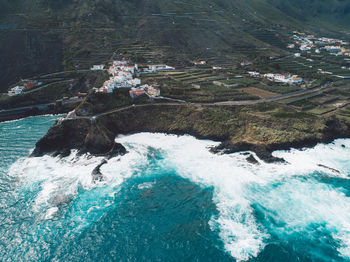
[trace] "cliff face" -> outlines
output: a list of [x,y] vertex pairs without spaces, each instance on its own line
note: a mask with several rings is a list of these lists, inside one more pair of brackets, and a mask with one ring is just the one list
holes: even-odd
[[63,154],[72,149],[79,149],[82,153],[87,152],[94,154],[108,154],[119,150],[126,152],[120,145],[113,141],[118,134],[126,134],[138,132],[162,132],[176,134],[189,134],[201,138],[210,139],[223,142],[220,146],[211,150],[215,152],[227,153],[250,150],[256,152],[258,156],[266,161],[277,161],[271,155],[272,150],[285,149],[297,147],[311,146],[318,142],[329,142],[335,138],[350,137],[350,121],[335,116],[324,118],[318,118],[304,113],[292,112],[276,113],[276,108],[268,108],[268,112],[262,105],[251,107],[198,107],[183,105],[145,105],[135,107],[130,109],[102,116],[93,121],[86,119],[67,120],[55,125],[49,130],[48,134],[37,143],[33,156],[38,156],[49,153],[58,154]]
[[0,30],[0,51],[1,61],[0,68],[2,72],[0,76],[0,92],[3,92],[7,90],[9,84],[14,84],[21,78],[28,78],[36,75],[55,72],[63,70],[63,43],[58,33],[44,32],[37,30],[13,30]]

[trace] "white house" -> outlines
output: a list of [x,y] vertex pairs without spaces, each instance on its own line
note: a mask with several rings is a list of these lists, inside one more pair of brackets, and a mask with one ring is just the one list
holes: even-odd
[[253,71],[249,71],[248,74],[252,77],[259,77],[260,75],[260,73],[258,72]]
[[174,70],[175,68],[170,66],[164,65],[149,65],[148,68],[149,71],[154,71],[152,72],[161,71]]
[[24,86],[17,86],[12,88],[8,91],[8,95],[10,96],[14,96],[22,93],[25,88]]
[[94,66],[90,69],[93,71],[105,70],[104,69],[104,67],[106,66],[102,65],[92,65]]

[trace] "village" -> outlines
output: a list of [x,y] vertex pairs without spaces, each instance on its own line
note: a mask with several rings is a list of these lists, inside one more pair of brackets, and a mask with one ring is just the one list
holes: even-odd
[[35,80],[24,79],[26,80],[21,80],[21,81],[23,85],[18,85],[14,87],[9,89],[8,94],[8,96],[15,96],[23,93],[24,92],[30,91],[34,89],[35,88],[39,87],[43,85],[43,83]]
[[[160,90],[154,85],[149,85],[147,84],[141,85],[141,79],[137,77],[143,74],[156,73],[160,71],[165,71],[174,70],[175,68],[165,65],[149,65],[144,68],[139,68],[138,64],[133,64],[129,61],[124,59],[120,60],[113,61],[112,65],[109,67],[108,72],[110,76],[109,80],[105,81],[102,87],[98,88],[93,88],[94,92],[111,93],[116,89],[123,88],[130,88],[129,92],[131,97],[135,98],[142,95],[146,95],[153,98],[160,96]],[[95,65],[92,67],[96,70],[101,70],[105,69],[103,65]]]
[[[328,106],[328,101],[335,99],[336,95],[320,95],[317,90],[330,84],[349,79],[349,66],[346,62],[348,53],[348,42],[331,38],[317,37],[294,31],[286,36],[284,43],[285,50],[291,50],[283,56],[267,56],[262,60],[251,57],[221,60],[214,60],[203,57],[194,57],[187,66],[180,66],[175,63],[170,65],[164,64],[169,60],[155,59],[152,52],[145,50],[139,45],[129,47],[117,51],[111,62],[104,61],[100,64],[89,63],[83,68],[70,71],[59,72],[20,81],[8,91],[8,96],[16,96],[22,94],[29,94],[33,97],[43,93],[47,97],[59,104],[71,101],[81,101],[91,93],[112,95],[105,98],[113,100],[118,99],[120,93],[127,94],[132,100],[140,97],[151,98],[148,102],[154,100],[193,103],[238,103],[246,101],[259,101],[279,99],[284,104],[289,106],[302,105],[308,105],[300,108],[322,113],[338,107],[339,103],[335,106]],[[147,58],[143,62],[135,60],[135,54],[144,54]],[[295,93],[300,95],[297,100],[287,98]],[[348,101],[339,97],[342,106],[348,105]],[[79,88],[79,79],[85,79],[80,83],[91,83]],[[130,103],[135,104],[146,102],[141,99]],[[304,101],[309,101],[312,93],[312,107]],[[326,104],[322,102],[323,97],[327,97]],[[294,42],[288,45],[291,38]]]
[[[98,88],[94,87],[91,91],[96,92],[107,93],[111,94],[116,89],[123,88],[130,89],[130,96],[133,98],[143,95],[154,98],[160,96],[160,91],[157,85],[151,85],[147,84],[141,85],[141,79],[137,77],[143,74],[149,74],[173,70],[176,68],[166,65],[148,65],[141,68],[136,64],[132,64],[129,60],[124,59],[122,60],[117,60],[113,61],[111,66],[106,70],[104,65],[93,65],[90,69],[85,71],[97,72],[98,71],[107,71],[109,75],[109,79],[103,83],[102,87]],[[36,80],[27,79],[21,80],[19,84],[9,89],[7,95],[10,96],[16,96],[25,93],[32,92],[45,87],[44,83]],[[87,96],[87,93],[78,93],[78,98]]]
[[[319,55],[323,51],[327,51],[329,54],[337,56],[350,56],[350,43],[346,41],[337,39],[322,37],[317,38],[313,35],[306,35],[305,33],[301,33],[296,31],[294,31],[293,39],[294,43],[287,45],[287,48],[292,49],[296,48],[303,52],[313,52]],[[300,53],[295,53],[295,56],[300,56]]]
[[269,81],[286,84],[293,85],[298,85],[302,83],[303,82],[303,78],[299,77],[298,75],[284,74],[278,74],[272,73],[262,74],[258,72],[254,71],[248,71],[249,76],[257,78],[265,78],[269,80]]

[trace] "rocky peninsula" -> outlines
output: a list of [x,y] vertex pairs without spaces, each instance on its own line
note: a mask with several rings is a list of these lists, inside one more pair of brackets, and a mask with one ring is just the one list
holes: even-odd
[[260,103],[255,105],[243,106],[215,106],[199,104],[146,104],[130,106],[123,109],[107,112],[94,116],[90,106],[81,106],[76,109],[74,118],[58,121],[37,144],[31,156],[41,156],[45,154],[66,155],[73,149],[77,149],[82,153],[90,153],[94,155],[108,155],[123,154],[127,152],[122,145],[115,142],[115,137],[120,134],[127,134],[141,132],[160,132],[179,135],[188,134],[201,139],[209,139],[222,142],[218,147],[210,149],[213,153],[230,153],[242,151],[254,151],[258,157],[267,162],[284,161],[271,155],[272,151],[294,148],[310,147],[320,142],[330,142],[335,139],[350,137],[350,119],[334,113],[326,116],[317,116],[272,103]]

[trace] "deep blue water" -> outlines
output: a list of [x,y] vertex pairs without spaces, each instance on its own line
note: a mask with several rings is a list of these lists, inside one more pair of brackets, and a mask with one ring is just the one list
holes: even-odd
[[[257,261],[350,261],[350,183],[348,177],[350,169],[350,140],[339,140],[329,145],[320,145],[305,151],[275,152],[287,159],[290,165],[274,165],[262,163],[258,166],[248,164],[241,154],[219,156],[210,154],[207,147],[216,144],[211,141],[201,141],[189,136],[182,137],[143,133],[116,138],[130,151],[127,155],[111,159],[101,169],[104,181],[95,183],[92,179],[91,172],[104,158],[72,155],[63,159],[46,156],[41,158],[28,158],[29,150],[33,148],[37,140],[44,135],[57,117],[53,116],[40,116],[0,124],[0,261]],[[318,167],[319,163],[339,170],[340,174]]]

